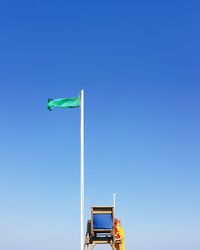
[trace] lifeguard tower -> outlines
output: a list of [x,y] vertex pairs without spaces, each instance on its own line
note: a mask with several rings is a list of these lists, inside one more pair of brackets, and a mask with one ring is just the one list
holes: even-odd
[[89,221],[88,219],[87,228],[85,243],[85,250],[93,249],[97,244],[109,244],[113,250],[121,250],[121,240],[117,239],[115,239],[115,232],[114,223],[115,219],[114,212],[114,208],[112,207],[100,206],[96,206],[91,208],[91,218]]

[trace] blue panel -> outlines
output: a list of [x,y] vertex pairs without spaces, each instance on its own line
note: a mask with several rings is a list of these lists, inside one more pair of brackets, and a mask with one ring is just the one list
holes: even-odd
[[94,214],[93,217],[93,228],[96,229],[112,229],[113,227],[112,215],[110,214]]

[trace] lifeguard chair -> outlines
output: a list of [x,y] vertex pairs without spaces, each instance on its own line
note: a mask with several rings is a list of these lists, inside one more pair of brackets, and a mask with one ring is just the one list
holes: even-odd
[[96,206],[91,208],[91,218],[89,221],[88,219],[87,228],[85,243],[85,249],[92,249],[98,244],[109,244],[112,248],[113,250],[120,249],[121,249],[119,240],[117,245],[119,246],[116,249],[115,244],[114,223],[114,218],[115,220],[114,213],[114,207]]

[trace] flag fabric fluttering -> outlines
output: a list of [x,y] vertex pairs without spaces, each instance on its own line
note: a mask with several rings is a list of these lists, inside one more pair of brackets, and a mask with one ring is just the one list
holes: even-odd
[[48,108],[51,112],[52,110],[52,109],[56,107],[65,108],[76,108],[80,107],[80,97],[77,97],[73,98],[69,98],[53,99],[48,99],[47,109]]

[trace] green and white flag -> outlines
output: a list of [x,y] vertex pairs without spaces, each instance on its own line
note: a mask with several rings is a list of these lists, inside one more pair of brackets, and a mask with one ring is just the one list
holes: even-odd
[[48,99],[48,104],[47,106],[50,111],[52,111],[52,109],[56,107],[65,108],[76,108],[80,107],[80,97],[77,97],[73,98],[69,98],[53,99]]
[[47,108],[51,111],[55,108],[57,107],[62,108],[79,108],[80,106],[80,212],[81,210],[80,217],[80,229],[81,227],[80,234],[80,249],[83,250],[84,248],[84,237],[85,239],[84,230],[84,90],[82,89],[80,93],[80,96],[72,98],[51,99],[48,99],[48,101]]

